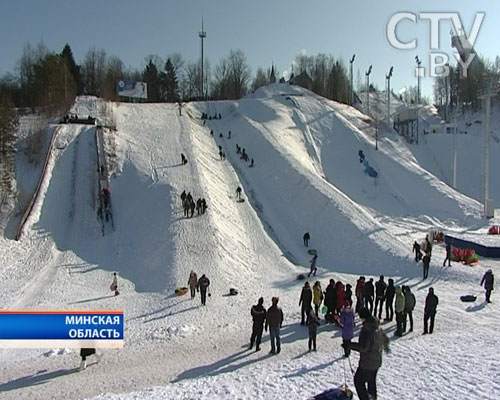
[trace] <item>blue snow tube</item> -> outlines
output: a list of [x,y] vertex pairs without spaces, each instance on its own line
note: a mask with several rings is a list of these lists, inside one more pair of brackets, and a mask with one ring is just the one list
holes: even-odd
[[378,174],[375,169],[374,170],[371,166],[367,166],[365,170],[365,173],[371,177],[375,178],[379,175]]

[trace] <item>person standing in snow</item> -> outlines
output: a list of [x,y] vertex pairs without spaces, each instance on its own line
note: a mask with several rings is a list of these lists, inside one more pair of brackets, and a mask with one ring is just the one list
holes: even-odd
[[306,324],[308,327],[309,338],[308,339],[308,347],[309,351],[314,350],[312,351],[316,351],[316,343],[317,331],[317,327],[319,323],[318,319],[316,315],[311,307],[307,310],[307,317]]
[[187,160],[184,154],[182,152],[181,155],[181,164],[183,165],[187,164]]
[[323,300],[323,294],[320,282],[318,281],[317,280],[313,286],[313,300],[315,311],[316,318],[320,319],[319,318],[319,315],[318,315],[321,304]]
[[353,335],[355,323],[355,316],[350,304],[346,301],[343,306],[340,313],[339,324],[342,329],[342,336],[343,342],[344,354],[346,358],[350,356],[351,348],[350,346]]
[[483,286],[484,284],[485,292],[485,300],[487,303],[491,303],[490,297],[492,292],[494,288],[494,276],[491,269],[488,269],[484,275],[481,281],[480,285]]
[[118,286],[117,276],[116,271],[113,275],[113,280],[111,285],[110,286],[110,290],[115,292],[115,296],[119,295]]
[[305,320],[306,314],[308,309],[311,308],[311,304],[313,295],[308,281],[306,281],[303,288],[302,289],[300,298],[299,302],[299,306],[301,306],[301,325],[305,325]]
[[191,211],[190,217],[192,218],[194,214],[195,208],[196,207],[195,204],[194,200],[191,200],[190,205],[190,213]]
[[365,303],[364,298],[365,276],[360,276],[357,281],[356,287],[355,290],[355,296],[356,294],[357,301],[355,309],[356,313],[358,313],[360,309],[364,307]]
[[419,262],[421,260],[422,256],[422,254],[420,244],[416,241],[415,240],[413,247],[412,252],[415,252],[415,262]]
[[203,274],[198,281],[197,286],[197,290],[199,290],[201,295],[201,303],[202,305],[206,305],[206,297],[208,288],[210,284],[210,280]]
[[335,286],[336,292],[336,315],[339,315],[345,301],[345,288],[343,283],[339,280],[336,284]]
[[279,354],[281,350],[280,330],[283,322],[283,313],[282,308],[278,307],[279,297],[272,297],[272,305],[267,311],[266,315],[265,330],[267,331],[269,325],[271,348],[270,354]]
[[196,205],[197,215],[201,215],[199,214],[202,213],[202,202],[201,198],[197,198],[199,199],[197,200]]
[[205,213],[207,208],[207,204],[205,198],[202,198],[202,214],[204,214]]
[[432,245],[430,241],[429,240],[429,235],[426,235],[425,240],[425,253],[429,255],[430,256],[432,256]]
[[86,358],[91,355],[96,354],[96,355],[98,358],[98,363],[100,360],[100,355],[99,357],[96,353],[96,349],[94,348],[81,348],[80,352],[81,360],[79,371],[84,371],[82,370],[86,369],[87,364],[86,363]]
[[335,283],[334,279],[330,279],[329,283],[325,291],[324,303],[327,308],[327,312],[325,316],[325,321],[330,323],[333,322],[333,319],[335,311],[336,302]]
[[403,334],[404,309],[405,307],[405,298],[401,286],[395,286],[395,304],[396,322],[397,326],[395,334],[396,336],[401,337]]
[[385,276],[381,275],[379,280],[375,284],[375,294],[376,298],[375,301],[374,316],[376,316],[377,314],[377,307],[379,311],[378,313],[378,319],[380,320],[381,318],[385,296],[385,292],[387,288],[387,286],[385,282],[384,281],[384,277]]
[[312,273],[314,277],[317,271],[316,263],[317,261],[317,254],[314,254],[312,259],[310,261],[310,271],[308,274],[308,278],[311,274]]
[[431,258],[430,254],[426,253],[422,260],[423,264],[423,279],[426,279],[428,276],[430,264]]
[[448,266],[451,266],[451,257],[452,253],[451,248],[451,244],[449,241],[446,245],[446,257],[444,261],[443,262],[443,266],[445,266],[446,262],[447,260],[448,262]]
[[407,324],[407,319],[408,317],[410,323],[410,327],[409,332],[413,332],[413,320],[412,313],[416,303],[416,300],[409,286],[403,286],[403,291],[405,299],[404,313],[403,332],[407,331],[406,330]]
[[[435,316],[436,315],[437,307],[439,301],[437,296],[434,293],[434,289],[431,287],[428,292],[425,303],[424,314],[424,330],[423,334],[433,333]],[[428,331],[428,321],[430,318],[430,325]]]
[[364,294],[365,306],[370,309],[370,313],[373,312],[374,300],[374,291],[373,278],[370,278],[368,282],[365,283],[363,296]]
[[198,282],[197,275],[193,270],[191,270],[188,281],[188,285],[190,288],[191,295],[191,299],[194,299],[197,286]]
[[188,199],[186,198],[185,198],[182,203],[183,207],[184,215],[185,217],[189,217],[190,203]]
[[253,321],[253,325],[249,349],[252,349],[255,341],[256,347],[256,351],[260,351],[260,347],[264,325],[266,318],[266,311],[263,306],[264,298],[260,297],[257,304],[251,307],[251,313]]
[[304,246],[307,247],[309,246],[310,235],[309,232],[305,232],[307,233],[304,233],[303,238]]
[[363,323],[358,342],[353,342],[350,346],[353,350],[358,351],[360,355],[358,367],[354,377],[354,383],[359,400],[368,400],[377,398],[376,378],[378,370],[382,364],[382,354],[383,350],[389,353],[389,340],[379,325],[379,321],[373,317],[367,308],[362,308],[358,313]]
[[394,316],[394,300],[395,292],[394,281],[391,277],[388,281],[388,285],[386,290],[385,293],[385,300],[386,316],[385,321],[392,321]]
[[352,296],[352,287],[350,284],[346,284],[345,295],[345,300],[350,303],[351,308],[353,303]]
[[238,186],[236,190],[236,195],[238,199],[241,199],[241,194],[242,190],[240,186]]

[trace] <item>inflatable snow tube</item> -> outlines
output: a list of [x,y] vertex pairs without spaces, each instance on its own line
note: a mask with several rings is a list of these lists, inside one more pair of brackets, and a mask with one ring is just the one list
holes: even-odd
[[188,288],[186,287],[180,287],[175,289],[175,293],[177,296],[181,296],[186,294],[188,292]]

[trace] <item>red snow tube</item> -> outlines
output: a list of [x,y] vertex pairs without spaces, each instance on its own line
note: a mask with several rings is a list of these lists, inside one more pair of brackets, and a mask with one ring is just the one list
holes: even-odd
[[452,258],[451,256],[452,261],[461,262],[462,262],[466,265],[471,265],[475,264],[479,261],[479,257],[478,256],[473,249],[466,249],[452,248]]
[[491,234],[498,234],[496,235],[500,234],[500,226],[496,225],[490,227],[488,233]]

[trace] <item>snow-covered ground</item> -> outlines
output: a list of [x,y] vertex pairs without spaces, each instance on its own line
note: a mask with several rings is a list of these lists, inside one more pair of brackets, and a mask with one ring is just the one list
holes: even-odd
[[[303,232],[311,232],[311,245],[319,252],[317,278],[325,289],[330,277],[354,285],[359,274],[377,279],[380,273],[412,288],[417,300],[414,332],[394,340],[394,323],[382,325],[391,337],[391,348],[378,375],[380,399],[500,399],[499,366],[497,358],[498,305],[493,291],[493,303],[486,306],[479,282],[487,267],[499,272],[500,262],[482,259],[477,267],[442,267],[444,248],[435,245],[429,280],[421,280],[421,266],[412,262],[411,245],[431,230],[455,232],[483,232],[493,221],[481,219],[481,204],[461,184],[479,182],[480,166],[462,161],[475,147],[480,150],[480,136],[471,134],[459,137],[459,191],[450,188],[438,171],[444,167],[451,140],[447,135],[428,135],[424,144],[410,145],[392,131],[381,134],[376,152],[374,132],[358,110],[321,98],[304,89],[287,85],[270,85],[239,101],[189,103],[184,105],[181,117],[175,104],[105,104],[94,98],[81,97],[73,109],[81,115],[98,115],[106,108],[118,130],[105,130],[106,143],[116,143],[116,156],[111,188],[115,231],[102,236],[101,224],[96,215],[97,168],[93,126],[65,125],[60,128],[41,194],[19,242],[0,237],[0,300],[6,309],[124,309],[126,346],[121,350],[103,350],[103,360],[78,373],[79,352],[68,350],[0,350],[0,391],[2,399],[302,399],[346,381],[353,388],[351,369],[342,355],[340,330],[330,325],[320,325],[317,353],[307,353],[307,328],[300,326],[299,296],[303,281],[296,281],[297,274],[307,272],[309,257],[302,243]],[[279,296],[285,317],[282,333],[282,352],[277,356],[268,355],[269,337],[265,333],[262,352],[247,351],[251,329],[250,307],[262,295],[268,307],[272,296]],[[186,285],[190,269],[211,278],[211,296],[203,308],[198,299],[174,296],[174,288]],[[440,300],[434,335],[421,336],[424,298],[432,285]],[[183,190],[208,201],[207,214],[184,219],[179,196]],[[358,157],[360,149],[379,176],[375,179],[367,175]],[[113,271],[119,272],[120,296],[116,297],[109,291]],[[245,149],[255,164],[252,168],[236,154],[236,144]],[[201,113],[222,113],[222,119],[202,122]],[[476,303],[461,303],[459,297],[464,294],[478,294]],[[236,203],[235,188],[241,185],[246,202]],[[218,145],[226,152],[226,161],[220,161]],[[232,287],[240,291],[238,296],[226,296]],[[188,165],[180,164],[180,153],[186,154]],[[351,355],[352,368],[357,366],[358,354]],[[498,185],[492,182],[492,194],[500,193]]]

